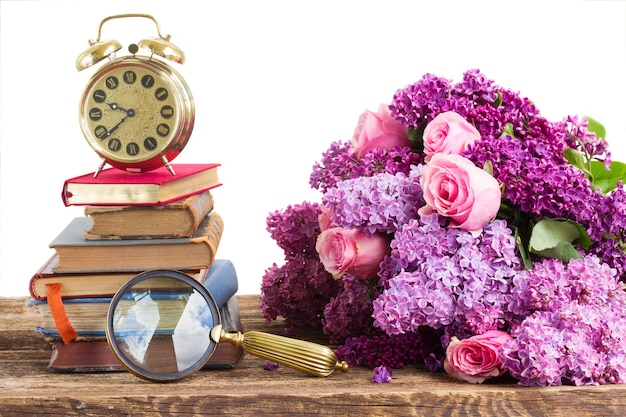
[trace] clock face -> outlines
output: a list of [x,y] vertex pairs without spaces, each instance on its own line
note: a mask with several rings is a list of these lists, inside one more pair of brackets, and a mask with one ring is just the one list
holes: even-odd
[[180,75],[168,66],[157,60],[139,57],[126,57],[109,64],[96,73],[89,82],[83,94],[80,106],[81,127],[84,135],[91,147],[103,158],[113,166],[131,171],[146,171],[163,165],[162,157],[170,161],[181,151],[187,142],[193,128],[194,108],[190,90]]

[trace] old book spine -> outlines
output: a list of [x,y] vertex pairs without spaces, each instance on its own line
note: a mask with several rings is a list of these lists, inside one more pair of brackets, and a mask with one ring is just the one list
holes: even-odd
[[214,202],[213,197],[209,190],[199,195],[192,201],[189,208],[190,212],[193,217],[193,231],[197,230],[202,220],[212,211],[214,206]]
[[224,224],[222,217],[217,212],[213,211],[207,215],[211,217],[207,223],[206,221],[206,227],[198,231],[190,241],[192,243],[204,243],[208,245],[213,261],[215,258],[223,232]]
[[161,238],[179,238],[192,236],[197,230],[201,222],[213,209],[214,201],[210,190],[163,206],[85,206],[84,214],[92,218],[93,222],[91,229],[85,231],[84,237],[88,240],[150,239]]

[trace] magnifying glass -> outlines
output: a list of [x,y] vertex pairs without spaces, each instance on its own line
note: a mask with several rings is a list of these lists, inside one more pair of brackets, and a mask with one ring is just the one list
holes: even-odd
[[245,352],[314,376],[327,376],[337,369],[345,372],[349,368],[345,361],[339,362],[331,349],[318,344],[262,332],[250,331],[245,333],[225,331],[222,327],[218,306],[226,302],[226,295],[221,293],[218,283],[209,288],[186,274],[173,270],[154,270],[139,274],[122,286],[112,299],[108,310],[106,334],[107,340],[114,354],[126,369],[138,376],[151,381],[162,382],[178,380],[191,374],[203,367],[212,355],[218,343],[226,342],[242,348]]

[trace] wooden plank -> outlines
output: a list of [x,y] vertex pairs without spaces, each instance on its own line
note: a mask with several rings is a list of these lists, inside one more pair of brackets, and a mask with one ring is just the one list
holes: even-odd
[[[282,415],[296,416],[316,414],[326,416],[352,415],[367,416],[395,415],[402,416],[517,416],[586,417],[626,415],[626,386],[572,387],[528,388],[510,384],[491,384],[475,385],[454,381],[444,374],[434,374],[412,367],[393,371],[394,377],[389,384],[377,384],[370,381],[372,371],[362,368],[351,369],[346,373],[337,372],[326,378],[311,377],[283,367],[275,371],[264,371],[265,360],[248,356],[233,370],[203,370],[184,380],[162,384],[148,382],[125,372],[90,374],[59,374],[46,371],[50,350],[34,330],[37,323],[36,313],[26,306],[26,299],[0,299],[0,416],[39,415],[135,416],[148,414],[189,416],[196,415],[232,415],[243,416]],[[279,333],[283,330],[280,323],[266,324],[261,315],[258,296],[239,296],[243,328]],[[302,331],[308,340],[324,341],[325,337],[316,332]]]

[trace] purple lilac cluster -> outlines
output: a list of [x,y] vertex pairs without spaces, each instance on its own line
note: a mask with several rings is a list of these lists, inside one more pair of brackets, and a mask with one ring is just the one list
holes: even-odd
[[332,223],[337,226],[362,230],[370,236],[377,232],[393,234],[399,226],[416,217],[418,208],[424,205],[421,188],[419,184],[420,169],[414,166],[407,175],[402,172],[398,172],[394,175],[387,172],[378,173],[371,176],[364,176],[346,180],[337,183],[324,194],[322,202],[332,213]]
[[262,310],[268,322],[282,315],[288,325],[320,326],[339,347],[336,355],[353,366],[381,367],[375,376],[387,380],[386,370],[422,362],[433,372],[441,369],[446,347],[453,336],[462,339],[494,328],[509,331],[516,338],[503,347],[504,365],[523,385],[594,384],[626,382],[626,293],[620,280],[626,281],[626,192],[621,184],[609,195],[593,190],[584,174],[571,166],[563,156],[565,149],[576,149],[589,158],[611,162],[605,142],[587,130],[586,121],[571,116],[556,124],[545,119],[530,100],[494,84],[477,70],[469,70],[458,84],[429,73],[416,83],[396,92],[390,105],[391,115],[408,129],[419,133],[437,114],[452,109],[477,127],[482,137],[464,154],[479,167],[490,161],[496,179],[504,186],[504,203],[512,209],[537,218],[554,217],[571,219],[586,228],[593,242],[585,257],[566,264],[552,260],[537,261],[531,270],[523,270],[512,231],[504,220],[495,220],[486,226],[479,238],[455,228],[447,228],[445,221],[435,215],[420,217],[415,210],[424,204],[418,182],[424,155],[409,148],[388,150],[372,149],[361,159],[350,153],[350,143],[334,142],[314,166],[309,184],[323,193],[322,202],[331,211],[333,225],[392,234],[391,254],[382,261],[377,280],[366,282],[348,274],[336,281],[324,270],[313,247],[320,230],[317,222],[321,206],[304,202],[268,216],[268,231],[285,252],[285,265],[268,268],[262,283]]
[[503,220],[496,220],[488,224],[479,238],[474,238],[471,233],[454,228],[443,227],[437,215],[429,215],[408,222],[393,236],[391,257],[396,264],[397,274],[387,281],[385,290],[373,303],[374,325],[389,334],[399,334],[416,331],[421,325],[438,329],[455,323],[470,333],[479,334],[489,330],[505,328],[510,315],[508,309],[508,299],[512,289],[512,278],[525,273],[517,254],[515,238]]
[[580,215],[582,206],[586,208],[594,193],[583,172],[562,161],[554,163],[553,153],[537,151],[542,149],[532,140],[524,141],[507,135],[498,140],[488,141],[481,141],[472,152],[471,158],[480,164],[490,160],[493,165],[494,176],[500,183],[505,184],[504,197],[524,212],[541,217],[562,217],[577,221],[581,221]]
[[579,151],[589,159],[593,158],[604,161],[607,166],[610,162],[607,142],[589,131],[587,120],[569,116],[558,122],[550,122],[542,116],[534,103],[514,92],[496,85],[477,70],[468,70],[460,83],[454,84],[448,80],[428,73],[419,81],[396,92],[390,105],[391,113],[405,127],[419,130],[438,113],[451,110],[460,114],[476,127],[482,137],[464,155],[482,168],[488,161],[493,167],[493,175],[504,187],[504,200],[523,212],[538,217],[565,218],[582,224],[595,242],[589,252],[597,255],[612,267],[626,280],[626,251],[624,251],[626,215],[622,200],[623,191],[614,191],[609,197],[592,188],[584,173],[570,165],[563,155],[567,148]]
[[261,307],[264,317],[268,323],[282,316],[288,326],[300,326],[321,327],[320,319],[326,305],[337,292],[338,284],[324,268],[319,259],[305,254],[298,254],[286,257],[284,265],[280,266],[274,264],[266,270],[262,280],[261,289]]
[[518,306],[528,308],[527,317],[511,330],[514,339],[502,346],[502,363],[522,385],[533,386],[559,385],[566,383],[580,385],[626,383],[626,294],[623,283],[618,280],[615,271],[599,261],[597,257],[591,255],[584,258],[572,260],[566,265],[557,260],[545,260],[539,263],[520,280],[512,295],[525,304]]
[[597,255],[601,260],[617,270],[617,274],[626,283],[626,190],[622,183],[607,196],[597,193],[593,195],[583,214],[588,219],[588,232],[593,241],[589,252]]
[[571,146],[575,149],[577,148],[586,155],[595,156],[605,156],[605,167],[608,171],[610,163],[610,152],[608,152],[608,142],[599,138],[593,133],[588,130],[589,122],[585,119],[581,119],[576,116],[567,116],[566,121],[572,140],[573,139],[578,142],[578,146]]
[[[396,335],[389,335],[381,333],[370,336],[362,335],[348,338],[336,351],[339,360],[345,360],[351,367],[366,366],[372,369],[379,366],[385,366],[395,369],[400,369],[405,366],[425,361],[431,354],[430,349],[438,349],[436,356],[440,357],[444,354],[439,341],[440,335],[431,328],[424,327],[415,332]],[[442,363],[438,363],[431,371],[441,369]]]
[[570,117],[563,122],[553,123],[542,117],[534,104],[529,100],[509,90],[498,87],[475,69],[464,73],[464,80],[454,86],[449,80],[426,74],[421,80],[396,92],[390,107],[392,115],[404,126],[419,129],[441,112],[454,111],[460,114],[476,127],[482,138],[465,155],[479,167],[490,161],[494,169],[494,177],[505,186],[504,197],[523,211],[542,217],[564,217],[579,222],[585,221],[577,215],[582,207],[587,206],[594,192],[584,174],[570,165],[563,155],[566,148],[583,150],[590,157],[606,158],[606,142],[587,131],[585,121]]
[[381,383],[387,383],[391,381],[392,377],[392,373],[387,366],[383,365],[379,366],[374,368],[374,374],[371,378],[372,382]]
[[[523,212],[539,217],[565,218],[581,224],[595,242],[589,253],[596,254],[612,267],[618,269],[620,275],[626,280],[626,254],[620,246],[624,240],[626,217],[623,199],[623,189],[621,185],[609,195],[605,195],[599,190],[594,190],[585,174],[568,163],[563,157],[564,149],[569,148],[587,152],[588,156],[604,160],[605,164],[610,160],[605,141],[591,136],[586,129],[586,122],[570,117],[564,122],[551,124],[535,114],[524,129],[519,129],[515,136],[485,136],[469,152],[468,157],[481,167],[487,160],[492,163],[494,176],[505,186],[503,198]],[[513,119],[513,115],[507,115],[506,119]],[[526,120],[532,113],[521,119]]]
[[290,205],[284,210],[277,210],[269,214],[266,220],[266,229],[272,238],[280,248],[284,251],[286,255],[292,255],[298,253],[315,253],[315,245],[317,236],[320,232],[320,228],[317,217],[321,212],[319,204],[314,203],[305,202],[301,204]]
[[337,142],[332,143],[328,150],[324,152],[320,161],[314,164],[309,182],[311,187],[325,193],[339,182],[348,179],[371,176],[377,173],[388,173],[395,174],[400,172],[408,175],[411,166],[423,162],[423,155],[412,151],[407,147],[391,149],[377,149],[368,153],[363,158],[359,158],[350,152],[350,142]]
[[421,80],[396,92],[390,105],[391,115],[399,121],[404,127],[413,129],[420,130],[438,114],[447,111],[454,111],[466,118],[475,106],[488,104],[490,106],[498,99],[498,90],[492,80],[488,80],[479,70],[473,69],[464,73],[462,81],[455,85],[448,79],[430,74],[425,74]]
[[320,319],[326,305],[337,292],[339,284],[324,268],[315,252],[315,242],[320,229],[317,219],[321,212],[318,203],[305,203],[288,206],[285,210],[272,212],[267,219],[267,229],[272,237],[285,252],[285,263],[282,267],[274,264],[266,270],[261,283],[261,308],[265,319],[269,322],[280,316],[285,318],[287,325],[320,327]]
[[331,343],[342,343],[348,338],[357,335],[361,335],[368,336],[374,333],[372,313],[372,300],[377,296],[376,289],[372,288],[368,288],[367,282],[357,278],[350,274],[345,274],[339,282],[339,288],[335,296],[333,296],[325,307],[322,322],[324,332],[330,336]]

